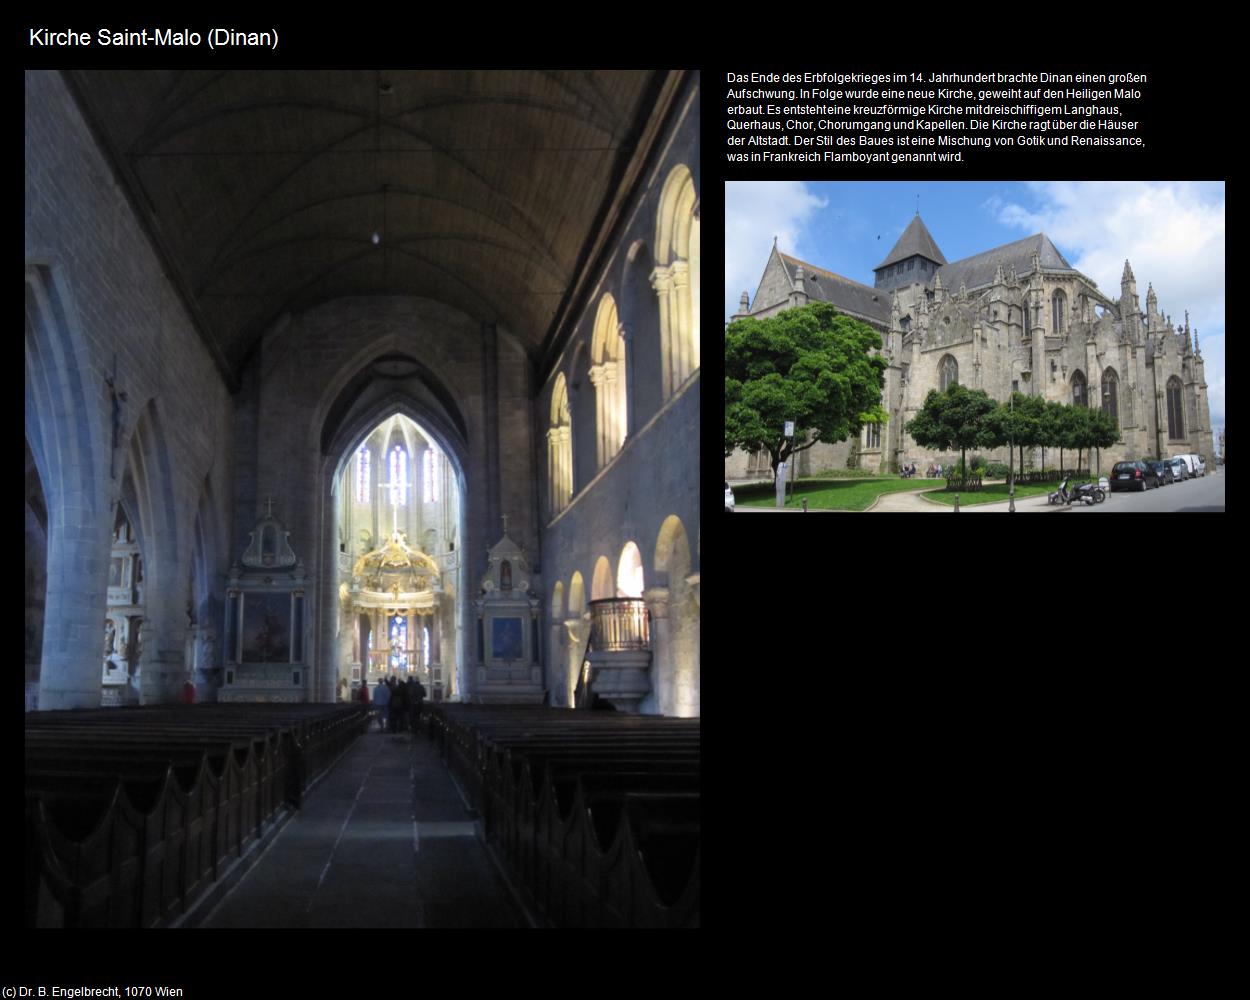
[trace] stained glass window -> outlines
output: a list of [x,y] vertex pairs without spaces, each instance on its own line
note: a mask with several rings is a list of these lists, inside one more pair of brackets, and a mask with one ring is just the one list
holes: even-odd
[[406,505],[407,487],[407,454],[401,446],[397,445],[393,449],[390,456],[391,494],[391,504],[396,505]]
[[358,453],[357,482],[357,503],[368,503],[370,498],[370,453],[367,446],[362,445]]
[[395,615],[390,618],[389,624],[390,666],[392,672],[407,671],[408,661],[407,649],[408,645],[407,628],[407,619],[400,615]]
[[422,472],[423,482],[423,502],[437,502],[439,498],[438,485],[436,475],[436,464],[434,460],[434,453],[432,449],[426,449],[423,453],[423,468]]

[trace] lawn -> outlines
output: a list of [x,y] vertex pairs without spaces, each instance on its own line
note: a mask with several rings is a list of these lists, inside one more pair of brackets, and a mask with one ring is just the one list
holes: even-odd
[[[824,482],[807,486],[801,481],[796,484],[794,496],[787,496],[786,507],[801,508],[801,500],[806,496],[809,510],[833,510],[864,511],[880,496],[889,493],[944,488],[943,480],[907,479],[893,478],[849,479],[844,482]],[[775,507],[775,496],[739,500],[740,506]]]

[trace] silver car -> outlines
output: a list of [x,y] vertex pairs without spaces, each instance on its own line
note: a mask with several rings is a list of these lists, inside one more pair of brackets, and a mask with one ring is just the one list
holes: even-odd
[[733,493],[727,481],[725,482],[725,512],[733,512],[735,507],[735,501]]
[[1181,482],[1191,477],[1188,466],[1184,459],[1178,457],[1169,460],[1169,464],[1171,465],[1175,482]]

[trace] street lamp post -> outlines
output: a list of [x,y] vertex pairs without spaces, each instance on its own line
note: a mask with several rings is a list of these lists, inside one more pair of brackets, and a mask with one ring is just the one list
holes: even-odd
[[[1103,392],[1104,404],[1104,412],[1109,412],[1110,408],[1110,391],[1105,388]],[[1097,473],[1100,477],[1101,469],[1100,462],[1101,454],[1101,450],[1099,446],[1097,449]],[[1156,406],[1156,424],[1157,422],[1157,404]]]
[[1009,400],[1009,426],[1011,430],[1009,437],[1009,512],[1015,512],[1014,497],[1014,397],[1018,384],[1018,380],[1013,380]]

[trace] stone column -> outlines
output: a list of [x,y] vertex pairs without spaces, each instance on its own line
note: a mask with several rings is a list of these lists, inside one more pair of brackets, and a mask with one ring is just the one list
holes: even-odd
[[567,636],[566,650],[567,658],[567,665],[565,677],[566,695],[570,706],[574,706],[573,693],[575,691],[590,629],[590,617],[587,613],[582,616],[564,619],[564,626]]
[[673,284],[674,314],[672,321],[674,332],[672,342],[672,390],[676,391],[693,369],[691,353],[691,300],[688,262],[681,260],[675,260],[670,269]]
[[568,485],[569,481],[569,463],[567,458],[570,428],[566,425],[552,428],[548,432],[551,514],[552,518],[567,506],[571,490]]
[[605,415],[607,410],[607,391],[606,380],[604,374],[606,365],[595,365],[590,367],[588,374],[595,389],[596,411],[596,472],[604,467],[607,461],[607,424]]
[[603,380],[605,387],[605,447],[603,465],[607,464],[620,450],[625,436],[624,403],[624,386],[621,381],[620,361],[607,361],[603,366]]
[[568,695],[567,676],[567,669],[560,668],[567,663],[568,654],[565,641],[566,631],[561,621],[553,618],[550,625],[547,654],[546,685],[551,694],[551,704],[555,706],[563,706],[567,704]]
[[651,679],[656,698],[657,712],[662,715],[673,715],[675,706],[675,683],[676,665],[674,661],[670,630],[669,611],[670,592],[668,588],[656,587],[643,592],[642,596],[650,615],[650,639],[652,654]]
[[671,362],[674,318],[672,314],[672,298],[673,278],[669,267],[661,266],[654,269],[650,277],[652,286],[657,295],[659,307],[660,342],[661,362],[661,384],[662,402],[670,398],[674,389],[671,376]]

